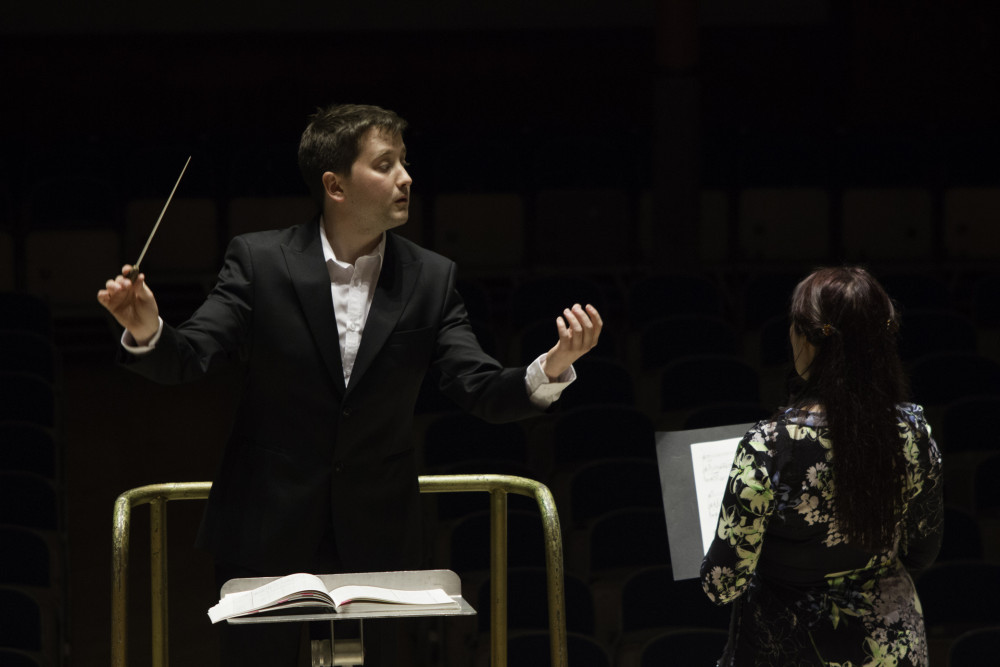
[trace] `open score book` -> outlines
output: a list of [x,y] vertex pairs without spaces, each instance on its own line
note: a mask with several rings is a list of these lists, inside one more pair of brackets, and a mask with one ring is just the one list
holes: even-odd
[[459,609],[461,604],[440,588],[421,590],[401,590],[362,585],[346,585],[327,591],[321,579],[313,574],[298,573],[283,577],[252,590],[227,594],[216,605],[209,609],[208,614],[213,624],[226,619],[260,613],[273,612],[295,607],[312,606],[326,607],[337,612],[375,612],[393,608],[404,607],[409,610],[424,610]]

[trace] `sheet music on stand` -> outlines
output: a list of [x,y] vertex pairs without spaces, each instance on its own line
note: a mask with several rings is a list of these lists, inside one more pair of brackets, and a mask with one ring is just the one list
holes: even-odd
[[[331,608],[319,606],[297,607],[273,613],[261,613],[229,618],[227,622],[237,624],[329,620],[365,619],[422,616],[442,616],[473,615],[477,613],[461,595],[461,582],[459,576],[451,570],[419,570],[386,572],[327,574],[318,576],[329,590],[348,585],[365,585],[404,590],[419,590],[440,588],[459,604],[456,609],[409,609],[402,605],[377,611],[354,612],[348,611],[337,612]],[[233,579],[226,582],[220,591],[221,596],[252,590],[281,578],[279,577]]]
[[701,563],[715,533],[722,499],[737,445],[753,423],[708,428],[656,433],[656,449],[674,580],[699,578]]
[[[327,606],[302,606],[229,618],[225,622],[235,624],[311,621],[328,621],[330,629],[329,639],[311,639],[311,665],[348,665],[357,667],[365,664],[364,628],[363,621],[367,619],[412,617],[417,616],[469,616],[477,613],[461,595],[461,582],[459,576],[451,570],[420,570],[416,571],[402,571],[316,575],[328,591],[345,586],[374,586],[405,591],[418,591],[440,588],[457,604],[446,609],[408,608],[404,605],[386,605],[384,609],[368,611],[339,611]],[[276,581],[283,577],[233,578],[222,586],[220,598],[233,594],[244,594]],[[341,638],[335,629],[336,621],[356,619],[360,622],[357,637]]]

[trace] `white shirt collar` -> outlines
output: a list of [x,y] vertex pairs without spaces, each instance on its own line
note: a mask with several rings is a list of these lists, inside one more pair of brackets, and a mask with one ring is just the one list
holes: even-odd
[[[349,267],[349,264],[337,258],[334,252],[326,233],[322,216],[320,216],[319,223],[321,240],[323,249],[324,259],[327,262],[332,261],[339,266],[343,268]],[[369,258],[376,258],[379,260],[378,264],[380,267],[384,254],[386,239],[386,233],[382,232],[381,239],[373,252],[359,259],[359,262],[364,259]]]

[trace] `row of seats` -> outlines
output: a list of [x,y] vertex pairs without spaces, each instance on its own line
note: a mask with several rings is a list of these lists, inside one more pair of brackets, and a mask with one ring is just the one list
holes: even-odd
[[[546,473],[514,457],[470,459],[429,471],[440,474],[466,474],[493,473],[517,475],[542,481],[552,489],[559,510],[567,547],[567,567],[581,574],[610,567],[657,563],[668,554],[661,486],[652,443],[643,456],[622,457],[618,450],[630,446],[624,439],[602,441],[604,451]],[[996,519],[1000,517],[1000,506],[991,481],[1000,460],[1000,448],[993,442],[983,444],[978,456],[965,466],[958,455],[945,451],[945,498],[948,505],[945,542],[940,559],[1000,557],[995,532]],[[442,560],[467,560],[480,565],[485,564],[485,551],[458,551],[468,544],[476,544],[463,538],[479,531],[485,536],[488,523],[487,501],[446,496],[427,501],[428,521],[440,536],[436,550]],[[511,518],[511,526],[524,525],[524,537],[532,537],[537,523],[529,517],[538,510],[530,499],[510,498],[511,511],[527,512],[525,517]],[[628,548],[622,553],[616,551],[618,544]]]
[[65,659],[69,624],[68,601],[65,475],[63,464],[61,410],[61,358],[53,343],[51,318],[44,305],[23,295],[0,294],[0,473],[0,664],[59,667]]
[[[651,667],[699,665],[710,665],[721,656],[728,632],[713,628],[675,628],[641,634],[633,641],[616,649],[591,637],[577,633],[567,633],[567,651],[575,667]],[[991,655],[1000,639],[1000,626],[990,626],[967,631],[954,638],[941,653],[949,667],[982,667],[985,656]],[[511,664],[527,667],[543,667],[550,664],[547,651],[550,645],[550,635],[542,630],[523,630],[511,634],[508,644],[508,659]],[[476,665],[488,665],[484,656]]]
[[[735,196],[723,191],[702,191],[698,229],[699,259],[710,264],[731,261],[741,265],[763,261],[802,263],[845,257],[857,261],[925,261],[935,259],[979,263],[1000,257],[1000,237],[993,231],[1000,214],[1000,188],[953,188],[944,193],[940,214],[930,191],[915,189],[857,190],[845,191],[836,203],[825,189],[746,189]],[[425,200],[416,195],[404,234],[452,258],[469,271],[494,272],[535,266],[583,269],[596,266],[622,267],[657,260],[656,224],[648,192],[640,195],[624,190],[543,190],[529,198],[516,193],[440,194]],[[285,227],[308,220],[316,209],[306,196],[236,198],[221,203],[211,197],[180,197],[172,201],[148,263],[168,276],[212,276],[217,269],[222,247],[231,236],[247,231]],[[128,200],[120,212],[110,203],[81,211],[78,200],[65,196],[67,210],[38,211],[0,223],[0,252],[16,259],[23,253],[30,267],[38,250],[58,243],[57,231],[75,232],[77,240],[115,265],[138,256],[166,197]]]
[[[787,358],[787,322],[783,316],[791,291],[803,272],[745,274],[735,271],[727,274],[709,275],[674,273],[632,277],[620,276],[521,275],[498,280],[465,280],[459,285],[484,348],[504,360],[519,364],[551,346],[554,316],[571,302],[591,302],[600,308],[607,324],[600,347],[593,354],[625,360],[632,370],[659,366],[673,357],[703,353],[743,355],[752,365],[773,365]],[[902,353],[907,360],[936,351],[978,351],[1000,358],[996,338],[982,335],[1000,324],[997,305],[999,277],[996,273],[942,276],[905,272],[881,275],[891,293],[903,303]],[[99,320],[102,312],[95,304],[94,293],[127,257],[138,257],[139,249],[132,255],[123,255],[118,237],[108,230],[56,230],[30,235],[23,260],[27,292],[44,300],[61,321],[78,316]],[[151,257],[144,262],[163,310],[170,321],[184,319],[202,300],[215,275],[207,272],[176,272],[160,269]],[[188,244],[180,243],[177,252],[195,256]]]
[[[572,575],[565,576],[567,644],[571,665],[626,666],[710,664],[721,655],[728,633],[729,607],[717,607],[708,601],[697,579],[674,581],[670,566],[661,565],[637,569],[618,578],[589,585]],[[936,564],[915,578],[923,609],[933,665],[946,658],[950,667],[981,666],[984,653],[975,653],[974,647],[994,649],[983,641],[1000,636],[1000,614],[991,597],[1000,592],[1000,564],[974,559]],[[541,567],[511,568],[508,579],[508,621],[511,657],[518,656],[517,665],[548,664],[548,611],[546,601],[546,573]],[[484,578],[472,591],[463,593],[480,612],[476,619],[451,622],[444,628],[446,649],[454,653],[472,645],[481,665],[489,645],[489,580]]]
[[[787,400],[792,373],[789,360],[773,366],[759,367],[736,355],[714,354],[692,354],[679,357],[661,365],[633,368],[615,359],[595,356],[575,364],[579,379],[560,398],[559,409],[567,409],[606,403],[636,407],[652,419],[657,427],[696,428],[743,421],[760,413],[761,419]],[[933,412],[937,424],[940,411],[952,403],[1000,393],[1000,361],[975,351],[946,351],[921,355],[908,363],[913,399]],[[426,414],[454,409],[447,399],[429,391],[418,405],[419,412]]]
[[[434,247],[457,260],[465,278],[462,292],[481,315],[510,315],[511,328],[532,323],[531,313],[557,298],[560,311],[565,297],[591,300],[626,322],[633,329],[656,317],[690,315],[724,318],[744,328],[781,312],[796,281],[808,272],[814,258],[797,258],[794,264],[767,263],[750,266],[738,261],[699,273],[643,269],[641,258],[635,256],[628,265],[616,265],[596,259],[584,266],[559,271],[545,270],[543,263],[532,270],[526,262],[492,266],[487,260],[432,243]],[[0,277],[8,290],[21,284],[24,290],[45,297],[58,306],[79,303],[81,295],[61,285],[65,280],[81,285],[83,280],[105,277],[123,263],[137,260],[157,217],[152,209],[123,232],[105,224],[93,227],[32,230],[20,236],[0,226],[0,253],[5,254]],[[214,279],[221,262],[221,248],[232,233],[221,234],[214,222],[214,206],[208,202],[177,200],[165,218],[142,263],[160,285],[183,283],[204,287]],[[979,301],[992,306],[989,287],[978,283],[996,274],[988,268],[967,263],[934,268],[885,264],[874,268],[893,296],[911,308],[975,308]],[[269,229],[308,219],[309,201],[247,200],[241,211],[244,229]],[[520,246],[517,234],[498,222],[495,236],[484,239],[482,253],[513,241]],[[610,247],[579,229],[565,237],[570,244],[591,243]],[[454,223],[469,233],[484,233],[481,221],[465,216]],[[423,235],[418,224],[401,227],[400,232],[418,241]],[[268,211],[283,206],[298,207],[301,213],[281,216]],[[530,288],[539,294],[521,307]],[[987,318],[992,309],[984,307],[978,309]],[[518,290],[517,301],[509,297],[512,290]],[[804,247],[782,241],[782,247]],[[551,316],[551,305],[539,315]],[[985,241],[977,247],[989,248]]]
[[[608,458],[556,476],[553,490],[562,525],[567,570],[585,578],[612,571],[670,562],[669,539],[656,463],[644,460]],[[957,503],[946,504],[944,541],[938,562],[966,559],[997,559],[999,555],[995,534],[1000,507],[990,484],[990,475],[1000,460],[1000,454],[995,454],[978,466],[974,489],[975,505],[971,510]],[[474,571],[488,565],[487,541],[489,522],[486,500],[464,499],[463,503],[432,504],[428,511],[428,523],[438,537],[434,544],[435,562],[448,563],[457,569]],[[536,508],[528,501],[511,498],[508,528],[511,536],[511,564],[543,566],[543,553],[539,548],[542,536]],[[484,462],[473,470],[477,473],[517,473],[516,468]]]

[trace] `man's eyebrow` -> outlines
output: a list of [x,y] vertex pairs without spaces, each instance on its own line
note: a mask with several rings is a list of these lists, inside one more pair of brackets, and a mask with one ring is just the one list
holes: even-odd
[[[388,148],[384,148],[374,155],[376,156],[372,158],[372,162],[377,162],[382,159],[396,153],[396,149],[392,147]],[[405,158],[406,156],[406,146],[402,146],[404,147],[399,151],[399,155],[400,159]]]
[[[396,152],[395,148],[390,147],[382,150],[375,155],[374,160],[378,160],[383,158]],[[405,146],[400,152],[400,156],[405,156],[406,152]]]

